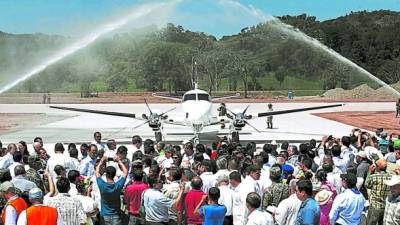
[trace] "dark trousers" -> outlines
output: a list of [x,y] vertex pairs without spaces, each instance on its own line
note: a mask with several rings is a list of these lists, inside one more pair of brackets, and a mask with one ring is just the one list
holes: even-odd
[[175,220],[170,219],[168,223],[168,225],[178,225],[178,222]]
[[378,225],[383,225],[384,211],[384,209],[378,209],[372,208],[370,207],[368,211],[367,220],[367,225],[375,225],[380,224]]
[[146,221],[145,224],[146,225],[168,225],[168,223],[166,222],[150,222]]
[[230,216],[225,216],[223,225],[233,225],[233,216],[232,215]]
[[131,215],[130,213],[129,218],[129,225],[143,225],[145,224],[144,220],[137,215],[135,216],[136,215]]

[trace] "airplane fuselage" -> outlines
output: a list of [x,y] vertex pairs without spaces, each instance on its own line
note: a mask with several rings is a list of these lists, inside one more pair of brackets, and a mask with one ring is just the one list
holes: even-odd
[[182,107],[184,114],[184,122],[187,126],[192,127],[194,133],[197,134],[201,132],[203,128],[211,123],[213,119],[211,111],[212,107],[212,100],[210,95],[205,91],[199,89],[195,89],[189,91],[185,93],[182,99]]

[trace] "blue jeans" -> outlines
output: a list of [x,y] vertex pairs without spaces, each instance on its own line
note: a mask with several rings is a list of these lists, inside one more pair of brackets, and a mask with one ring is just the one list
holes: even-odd
[[129,225],[144,225],[145,223],[145,221],[139,217],[133,216],[134,215],[129,215]]
[[103,216],[103,220],[105,225],[121,225],[122,223],[122,221],[120,215],[110,215],[106,216]]

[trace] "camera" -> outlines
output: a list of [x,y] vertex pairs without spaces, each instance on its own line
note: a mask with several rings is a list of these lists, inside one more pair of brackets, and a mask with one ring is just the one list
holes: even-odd
[[107,162],[113,162],[115,160],[112,158],[107,158]]

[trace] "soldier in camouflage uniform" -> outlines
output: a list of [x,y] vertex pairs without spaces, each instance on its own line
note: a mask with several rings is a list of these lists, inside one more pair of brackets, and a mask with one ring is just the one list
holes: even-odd
[[277,207],[280,202],[284,199],[288,198],[289,194],[288,185],[285,184],[281,182],[281,176],[282,172],[280,168],[276,166],[272,166],[270,170],[270,178],[272,182],[272,184],[264,194],[263,199],[262,206],[265,210],[268,206],[272,206]]
[[34,182],[37,186],[39,188],[45,193],[43,180],[42,179],[40,173],[39,175],[39,171],[41,171],[42,167],[41,158],[40,160],[39,156],[29,156],[28,160],[28,164],[30,168],[26,171],[26,179],[32,182]]
[[400,114],[400,99],[398,99],[398,101],[396,103],[396,119]]
[[[268,129],[272,129],[273,127],[273,116],[267,116],[267,127]],[[273,112],[272,104],[270,102],[268,105],[268,112]]]

